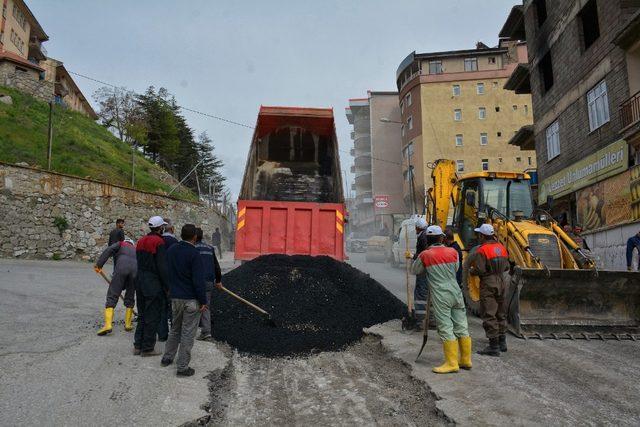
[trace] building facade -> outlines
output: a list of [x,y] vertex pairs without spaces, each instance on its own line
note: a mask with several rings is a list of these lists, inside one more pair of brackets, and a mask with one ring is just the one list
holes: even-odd
[[593,0],[566,0],[560,1],[528,0],[512,9],[500,35],[514,40],[526,37],[528,48],[528,65],[508,82],[507,87],[521,93],[532,93],[534,125],[529,135],[525,135],[516,143],[526,148],[534,146],[536,150],[539,178],[538,204],[549,211],[561,224],[580,227],[601,268],[625,269],[625,243],[627,238],[639,231],[638,193],[631,190],[637,171],[633,166],[638,163],[638,124],[640,113],[637,92],[640,88],[639,26],[638,21],[640,2]]
[[351,172],[355,174],[354,188],[355,192],[354,206],[350,219],[354,231],[359,231],[367,235],[379,234],[382,229],[391,233],[398,218],[403,218],[408,212],[403,201],[401,146],[400,127],[400,114],[396,92],[368,91],[368,98],[351,99],[346,110],[347,118],[353,126],[352,136],[354,146],[351,151],[355,163],[351,166]]
[[95,120],[98,118],[94,110],[61,61],[51,58],[44,60],[39,63],[45,70],[45,79],[50,82],[54,83],[54,101],[60,105],[62,105],[72,110],[77,111]]
[[401,114],[402,156],[404,184],[403,189],[405,205],[416,213],[423,213],[425,192],[431,185],[430,167],[438,158],[455,160],[459,174],[482,171],[523,171],[536,168],[535,151],[522,151],[508,144],[510,138],[524,126],[532,123],[531,100],[529,94],[519,94],[503,89],[504,84],[519,62],[526,62],[526,44],[514,42],[501,42],[499,46],[491,48],[479,42],[476,49],[417,54],[413,52],[402,61],[396,74]]

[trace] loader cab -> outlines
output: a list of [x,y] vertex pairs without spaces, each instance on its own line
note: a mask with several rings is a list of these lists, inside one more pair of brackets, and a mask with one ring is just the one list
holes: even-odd
[[483,222],[489,213],[491,207],[511,219],[515,219],[514,213],[522,212],[526,218],[531,217],[533,210],[533,204],[529,179],[529,175],[512,173],[494,173],[490,172],[468,175],[459,180],[460,189],[456,203],[453,226],[457,230],[465,248],[470,248],[476,245],[477,241],[474,229]]

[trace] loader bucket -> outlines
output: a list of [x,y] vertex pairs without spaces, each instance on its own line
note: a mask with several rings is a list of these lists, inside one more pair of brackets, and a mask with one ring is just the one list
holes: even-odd
[[640,339],[640,272],[551,269],[547,270],[520,268],[516,267],[512,277],[507,295],[509,307],[508,320],[510,329],[515,335],[523,338],[612,339]]

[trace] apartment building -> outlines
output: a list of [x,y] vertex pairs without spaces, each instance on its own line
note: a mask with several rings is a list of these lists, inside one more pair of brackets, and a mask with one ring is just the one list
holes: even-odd
[[350,171],[356,175],[353,187],[355,194],[353,209],[350,213],[350,220],[353,230],[369,236],[386,229],[390,233],[400,218],[404,218],[408,212],[403,202],[400,125],[400,114],[396,92],[369,91],[366,98],[350,99],[346,112],[349,123],[353,125],[352,138],[355,146],[350,151],[355,160]]
[[2,9],[2,16],[0,19],[0,50],[13,53],[36,64],[40,61],[46,59],[47,52],[42,44],[50,39],[23,0],[2,0],[3,4]]
[[45,79],[50,82],[54,83],[54,100],[57,104],[62,105],[68,108],[82,113],[87,116],[95,120],[99,118],[91,105],[75,82],[62,62],[52,58],[48,58],[40,63],[45,70]]
[[638,91],[640,87],[640,3],[636,1],[580,0],[528,0],[513,8],[500,34],[515,41],[525,38],[528,46],[528,64],[522,64],[506,86],[518,93],[532,93],[534,125],[528,135],[522,134],[518,144],[524,148],[535,147],[540,181],[538,203],[549,211],[562,224],[581,226],[589,246],[596,256],[600,267],[625,269],[625,241],[640,230],[640,195],[637,187],[640,170],[635,166],[640,159],[640,101]]
[[435,160],[443,158],[455,160],[459,174],[482,171],[524,171],[536,168],[536,159],[534,150],[524,151],[507,143],[523,126],[532,124],[531,97],[527,94],[519,94],[503,89],[504,84],[518,64],[527,60],[526,43],[502,41],[497,47],[489,47],[479,42],[475,49],[424,53],[411,53],[400,63],[396,75],[401,115],[402,159],[404,180],[403,189],[405,205],[410,208],[414,206],[421,212],[424,205],[425,191],[431,186],[430,167]]

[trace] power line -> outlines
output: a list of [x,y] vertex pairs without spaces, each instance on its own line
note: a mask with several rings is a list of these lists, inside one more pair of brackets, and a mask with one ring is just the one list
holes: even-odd
[[[232,120],[222,117],[214,115],[190,108],[182,106],[179,106],[180,109],[204,116],[210,118],[238,126],[250,129],[255,129],[254,126],[249,125]],[[68,71],[69,73],[82,78],[101,84],[115,88],[120,88],[120,86],[101,80],[79,73],[72,71]],[[392,161],[378,158],[370,156],[372,160],[389,163],[402,166],[402,163]],[[350,151],[338,149],[338,151],[348,154],[350,154]]]

